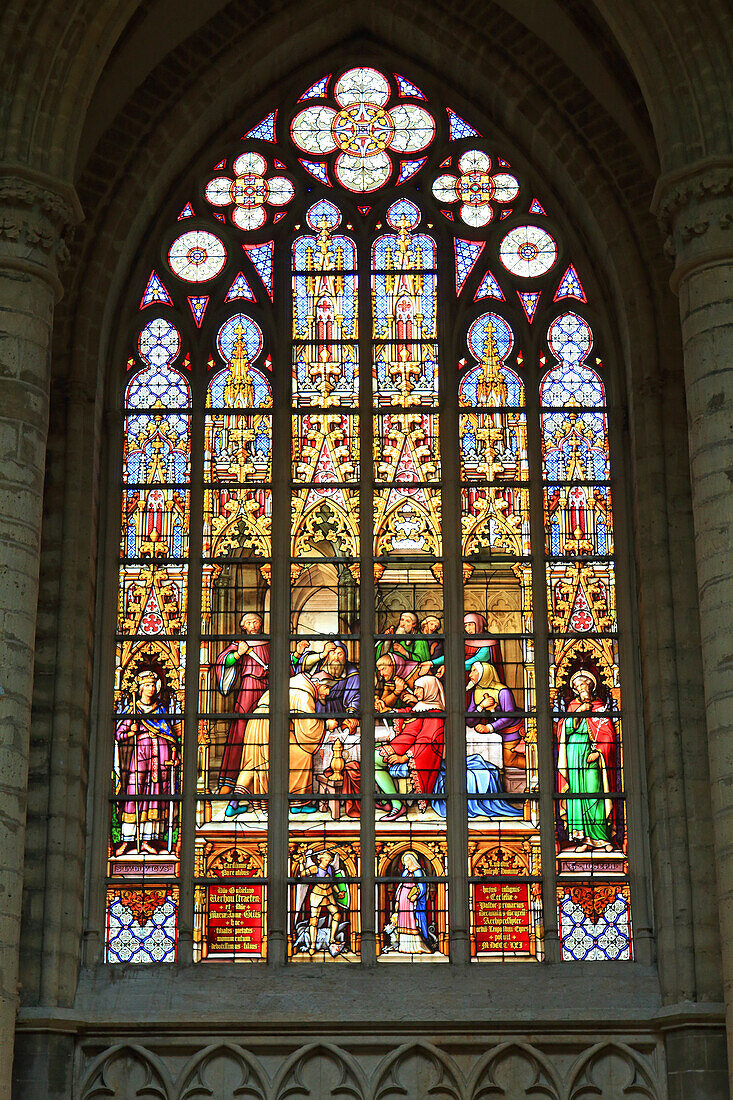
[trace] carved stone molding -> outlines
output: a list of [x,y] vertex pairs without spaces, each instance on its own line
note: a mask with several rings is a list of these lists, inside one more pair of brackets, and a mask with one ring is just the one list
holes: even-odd
[[675,291],[683,277],[701,266],[733,259],[733,233],[728,232],[733,226],[733,157],[715,157],[698,162],[687,169],[661,177],[655,189],[651,209],[665,235],[665,252],[677,264],[671,282]]
[[133,1097],[161,1100],[200,1100],[209,1095],[221,1100],[248,1097],[252,1100],[331,1100],[348,1097],[352,1100],[395,1100],[399,1097],[435,1097],[441,1100],[585,1100],[590,1094],[603,1100],[617,1100],[621,1095],[636,1100],[665,1100],[663,1053],[653,1039],[638,1041],[599,1037],[582,1041],[570,1037],[507,1040],[469,1044],[459,1050],[454,1040],[447,1048],[422,1038],[389,1044],[387,1033],[374,1033],[363,1048],[358,1042],[321,1040],[300,1045],[284,1043],[259,1049],[228,1039],[197,1047],[178,1040],[168,1047],[163,1043],[130,1041],[83,1049],[74,1095],[83,1100],[104,1096],[126,1100]]
[[711,197],[733,195],[733,157],[728,158],[712,158],[706,161],[699,162],[687,169],[661,177],[657,183],[652,201],[651,211],[665,228],[670,229],[674,217],[692,203]]
[[69,184],[34,171],[23,166],[0,164],[0,266],[38,275],[51,284],[58,297],[62,289],[58,276],[58,268],[68,261],[68,235],[83,218],[82,210],[74,188]]

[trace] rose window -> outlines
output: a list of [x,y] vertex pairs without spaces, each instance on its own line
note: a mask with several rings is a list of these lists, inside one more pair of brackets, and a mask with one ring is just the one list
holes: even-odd
[[326,155],[338,150],[334,170],[337,181],[353,192],[374,191],[385,184],[391,172],[391,160],[387,151],[402,153],[416,153],[426,148],[434,137],[435,125],[430,114],[422,107],[407,102],[386,108],[391,92],[389,82],[382,74],[370,67],[347,71],[336,83],[333,93],[340,110],[325,106],[312,105],[299,112],[293,120],[291,131],[293,140],[300,150],[309,154]]
[[502,172],[491,175],[492,158],[478,150],[469,150],[460,157],[458,164],[460,175],[445,174],[437,178],[433,185],[433,194],[439,202],[446,203],[461,202],[460,217],[466,224],[476,227],[487,225],[493,217],[491,202],[508,203],[517,197],[519,190],[518,182],[512,174]]
[[499,248],[500,261],[508,271],[517,276],[527,278],[535,278],[549,271],[557,260],[557,247],[553,238],[546,230],[534,225],[524,225],[511,230],[502,241]]
[[247,152],[233,160],[232,169],[235,178],[216,177],[210,181],[205,190],[207,200],[214,206],[224,207],[233,204],[232,221],[242,230],[252,230],[263,226],[267,219],[265,204],[284,207],[294,196],[294,186],[286,177],[276,176],[266,180],[267,163],[264,157],[254,152]]
[[193,230],[184,233],[175,240],[169,249],[168,260],[172,271],[180,278],[188,282],[204,282],[214,279],[223,269],[226,263],[227,253],[223,242],[211,232],[203,230]]

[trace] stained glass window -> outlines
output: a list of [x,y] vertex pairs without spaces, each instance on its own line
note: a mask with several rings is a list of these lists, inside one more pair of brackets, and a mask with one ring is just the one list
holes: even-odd
[[169,227],[132,292],[139,318],[120,377],[122,475],[115,654],[104,743],[109,797],[105,831],[105,957],[108,962],[450,963],[463,942],[476,962],[625,960],[633,956],[622,727],[628,736],[628,715],[622,704],[611,488],[609,377],[593,312],[592,278],[523,176],[478,129],[407,76],[364,66],[321,76],[264,116],[244,120],[237,139],[198,172],[199,192],[174,196]]

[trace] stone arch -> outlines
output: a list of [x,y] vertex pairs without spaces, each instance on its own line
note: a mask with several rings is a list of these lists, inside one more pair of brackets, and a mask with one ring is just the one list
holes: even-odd
[[113,1100],[173,1100],[173,1092],[167,1068],[159,1057],[138,1044],[118,1044],[104,1051],[93,1061],[80,1086],[79,1093],[80,1100],[95,1100],[107,1097]]
[[368,1086],[361,1066],[348,1052],[334,1044],[326,1042],[315,1042],[301,1047],[290,1055],[273,1083],[271,1095],[274,1100],[352,1100],[365,1100],[368,1093]]
[[397,1100],[400,1096],[429,1097],[433,1100],[464,1100],[466,1094],[464,1077],[454,1060],[429,1042],[421,1041],[404,1044],[387,1055],[375,1072],[373,1089],[370,1094],[370,1100]]
[[248,1100],[268,1100],[269,1093],[265,1071],[254,1056],[234,1043],[213,1044],[197,1053],[181,1072],[175,1093],[176,1100],[202,1100],[212,1096],[219,1100],[232,1100],[236,1097]]
[[[61,320],[59,341],[74,343],[74,372],[69,384],[85,405],[85,431],[63,444],[71,448],[86,448],[88,460],[74,462],[77,468],[95,469],[100,439],[100,423],[89,404],[101,399],[105,375],[99,364],[113,362],[114,327],[123,288],[137,268],[140,246],[157,217],[150,212],[165,206],[164,196],[175,186],[177,175],[200,156],[202,141],[206,151],[215,147],[215,139],[202,133],[219,111],[223,113],[232,91],[224,77],[211,72],[207,73],[217,91],[204,121],[189,125],[197,102],[211,90],[204,79],[189,88],[161,126],[130,141],[117,176],[110,178],[108,196],[101,202],[75,255],[77,277]],[[539,167],[546,153],[561,216],[564,207],[582,209],[589,241],[597,244],[598,267],[601,263],[602,246],[623,240],[613,266],[601,273],[601,281],[614,288],[610,295],[622,327],[636,325],[636,333],[610,339],[609,344],[632,346],[642,338],[648,347],[655,344],[654,322],[644,304],[635,303],[633,312],[625,308],[631,282],[645,295],[647,282],[661,279],[643,232],[637,247],[629,214],[611,188],[606,169],[601,170],[567,129],[544,95],[529,107],[515,109],[516,126],[512,123],[508,95],[521,98],[517,85],[507,85],[504,103],[486,102],[481,115],[490,123],[491,108],[498,107],[492,133],[515,134],[510,141],[520,159],[527,159],[534,148],[533,162]],[[570,144],[577,167],[598,199],[594,210],[590,201],[580,203],[578,179],[559,163],[563,141]],[[80,522],[86,530],[93,555],[94,522],[94,485],[86,486],[84,516],[75,508],[69,518],[78,541]],[[533,121],[533,111],[540,110],[547,123],[547,133],[537,136]],[[74,615],[74,622],[89,622],[88,607]],[[652,351],[642,362],[653,372],[657,359]],[[234,45],[226,52],[227,65],[237,49]],[[312,58],[301,58],[303,64],[315,64]],[[241,82],[236,93],[241,97]]]
[[[134,0],[108,7],[77,0],[72,11],[60,1],[38,7],[29,1],[9,9],[4,20],[2,40],[10,45],[2,64],[19,91],[5,127],[5,158],[27,163],[30,151],[24,143],[30,133],[46,151],[44,169],[70,175],[80,136],[80,121],[98,85],[109,93],[104,81],[105,65],[125,64],[124,47],[128,38],[138,55],[132,68],[137,79],[188,36],[201,32],[217,16],[222,5],[216,0],[197,6],[196,16],[183,23],[172,17],[172,6],[162,0],[142,18]],[[730,147],[730,116],[725,104],[725,89],[730,87],[729,65],[724,51],[726,7],[712,2],[697,5],[693,14],[681,0],[667,5],[655,4],[645,13],[630,2],[618,3],[596,0],[593,16],[642,86],[658,140],[679,159],[690,148],[703,157]],[[537,34],[543,45],[576,65],[576,74],[599,101],[608,98],[609,85],[598,77],[609,73],[605,58],[553,0],[548,0],[528,16],[511,0],[501,0],[506,14],[519,18]],[[373,6],[358,2],[341,6],[341,17],[353,25],[374,18],[384,17]],[[448,10],[442,27],[431,27],[438,42],[457,13]],[[478,26],[463,16],[467,40],[474,40]],[[153,49],[145,39],[146,30],[157,41]],[[281,5],[287,18],[292,18],[291,5]],[[619,95],[620,80],[612,89]],[[697,49],[688,48],[692,39]]]
[[[92,471],[96,471],[100,442],[99,402],[104,374],[99,365],[111,362],[110,345],[117,307],[156,211],[203,146],[213,146],[213,117],[232,119],[231,102],[252,102],[270,75],[275,87],[287,78],[272,58],[243,78],[239,38],[206,59],[206,69],[196,70],[190,88],[165,90],[166,63],[160,62],[161,80],[139,89],[109,129],[79,183],[90,219],[74,250],[75,278],[59,313],[57,349],[59,412],[52,443],[62,469],[66,454],[69,468],[89,470],[89,480],[54,508],[66,508],[67,538],[93,558],[96,517]],[[511,75],[510,54],[502,55],[491,85],[481,79],[480,49],[468,58],[464,47],[467,77],[460,98],[491,123],[492,133],[508,136],[521,159],[547,171],[548,185],[560,208],[573,209],[591,266],[597,268],[612,312],[619,318],[619,329],[608,342],[625,351],[643,433],[639,483],[652,483],[642,467],[665,447],[664,433],[684,432],[684,412],[678,388],[668,387],[665,401],[676,403],[663,424],[655,394],[663,384],[660,363],[673,373],[680,354],[674,303],[665,292],[667,276],[654,224],[646,212],[653,178],[642,170],[623,136],[615,129],[607,144],[585,141],[581,125],[560,110],[541,75],[523,89],[524,73]],[[90,621],[91,585],[81,585],[77,574],[58,584],[62,616],[80,635]],[[659,546],[666,521],[657,509],[641,507],[637,525],[640,542]],[[320,23],[298,42],[298,66],[314,65],[329,43],[318,41]],[[416,38],[409,47],[416,66],[447,82],[449,76]],[[70,685],[83,681],[89,636],[74,645],[74,668],[65,676]],[[665,903],[670,937],[678,942],[688,935],[687,925],[674,919],[675,905]],[[650,649],[660,628],[655,613],[643,608]],[[191,51],[172,49],[171,66],[185,71]],[[472,45],[486,41],[464,21],[460,25],[462,38]],[[81,429],[66,439],[66,402]],[[42,629],[37,642],[40,657],[56,642]],[[643,575],[654,555],[643,555],[639,564],[641,588],[649,589]],[[661,718],[652,725],[659,739],[675,722]],[[680,470],[687,466],[677,438],[672,445]],[[688,890],[684,873],[676,874],[676,897]],[[661,699],[650,704],[652,718],[670,704]],[[150,123],[144,117],[156,95],[161,99]],[[681,749],[666,746],[654,754],[660,759]],[[202,99],[209,104],[204,115],[195,110]],[[347,35],[358,25],[358,20],[342,27]],[[619,167],[624,177],[640,183],[620,184]],[[688,945],[683,943],[678,955],[689,957]],[[632,355],[633,348],[642,346],[644,356]],[[673,893],[662,886],[660,893],[671,899]],[[62,523],[57,511],[48,518]],[[112,151],[122,159],[112,165]],[[597,104],[588,104],[594,119]],[[693,975],[684,988],[693,989]]]
[[550,1100],[561,1100],[561,1085],[556,1071],[549,1060],[532,1044],[511,1040],[490,1050],[479,1059],[472,1071],[468,1095],[471,1100],[533,1100],[543,1098]]
[[[74,254],[76,273],[66,304],[61,304],[60,319],[91,295],[102,308],[84,309],[76,333],[89,350],[72,361],[87,372],[87,383],[98,380],[97,363],[109,359],[108,337],[100,331],[99,313],[107,313],[107,328],[117,312],[121,289],[131,276],[140,244],[150,233],[158,210],[177,178],[190,171],[190,166],[215,147],[226,135],[221,127],[207,131],[206,119],[232,118],[231,101],[250,102],[252,82],[263,83],[262,66],[249,69],[246,90],[241,75],[241,58],[238,43],[216,60],[218,65],[194,75],[178,101],[157,106],[162,125],[130,143],[110,134],[115,149],[114,162],[102,166],[103,150],[99,150],[93,166],[96,175],[101,169],[109,180],[103,223],[91,217]],[[585,197],[596,194],[595,208],[602,216],[607,210],[615,222],[614,229],[600,224],[585,229],[598,245],[598,260],[620,231],[629,213],[622,211],[610,189],[611,177],[582,150],[582,142],[574,142],[560,114],[542,99],[541,84],[524,74],[512,77],[508,61],[498,66],[501,88],[492,92],[491,101],[482,106],[466,105],[466,109],[482,114],[493,135],[508,144],[519,157],[529,162],[522,167],[534,178],[540,165],[560,190],[556,212],[562,219],[568,209],[582,217],[583,202],[574,179],[581,170],[587,185]],[[619,286],[629,283],[629,262],[647,268],[651,257],[640,257],[633,233],[625,236],[625,252],[617,275],[601,276]],[[292,69],[271,72],[275,62],[269,58],[270,90],[261,104],[278,99],[279,84]],[[369,50],[377,49],[396,65],[399,54],[378,36],[361,39]],[[202,95],[213,101],[194,129],[190,119]],[[325,65],[335,53],[356,52],[354,43],[342,39],[319,64]],[[299,54],[302,68],[314,64],[296,38],[292,49]],[[85,191],[85,176],[80,177],[80,187],[86,207],[100,197]],[[517,110],[516,102],[529,96],[536,99],[531,108]],[[449,88],[449,73],[436,74],[451,95],[462,90]],[[428,74],[426,58],[411,67]],[[641,288],[650,272],[638,270],[638,284]],[[543,126],[537,131],[534,112],[542,113]],[[573,159],[577,171],[568,173],[565,160]],[[602,266],[594,260],[589,266],[596,271]]]
[[616,1041],[598,1044],[583,1053],[569,1072],[565,1095],[566,1100],[623,1100],[660,1100],[664,1096],[653,1070],[640,1053],[624,1043]]

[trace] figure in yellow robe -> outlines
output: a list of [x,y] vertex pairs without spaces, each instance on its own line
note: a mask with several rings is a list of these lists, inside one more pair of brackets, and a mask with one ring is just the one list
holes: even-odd
[[[323,742],[326,730],[327,714],[316,709],[326,702],[331,684],[325,679],[301,673],[289,679],[290,736],[289,741],[289,790],[292,795],[313,795],[313,757]],[[226,817],[232,817],[247,810],[249,800],[253,801],[256,809],[265,809],[262,797],[268,792],[270,694],[267,690],[259,701],[247,723],[241,754],[241,760],[234,791],[235,799],[227,806]]]

